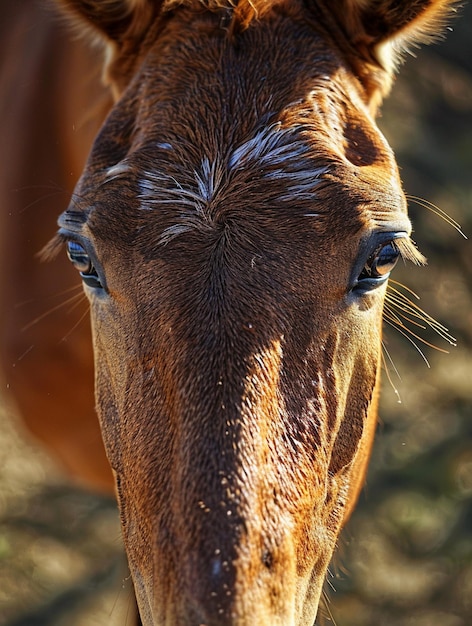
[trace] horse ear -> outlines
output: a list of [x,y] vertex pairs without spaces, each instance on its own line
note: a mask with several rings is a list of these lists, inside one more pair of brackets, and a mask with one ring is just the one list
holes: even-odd
[[349,34],[355,39],[355,43],[361,43],[372,48],[388,41],[392,42],[400,52],[409,46],[427,42],[436,37],[441,33],[448,16],[453,13],[457,0],[344,0],[347,7],[346,15]]
[[87,31],[106,46],[106,57],[103,69],[103,82],[111,88],[114,98],[118,98],[128,83],[130,78],[133,74],[133,69],[142,43],[148,30],[154,22],[156,17],[160,11],[164,0],[58,0],[59,5],[76,23],[79,29]]
[[[448,19],[455,11],[457,0],[343,0],[339,2],[331,2],[329,10],[335,13],[336,20],[347,34],[352,49],[356,51],[355,65],[359,65],[359,59],[364,65],[361,74],[375,76],[374,81],[380,94],[385,94],[389,89],[394,71],[406,52],[422,43],[426,43],[441,36]],[[375,71],[375,66],[382,71]]]
[[59,3],[71,17],[76,17],[80,27],[90,30],[108,43],[114,43],[120,47],[129,42],[140,40],[152,22],[162,3],[151,0],[59,0]]

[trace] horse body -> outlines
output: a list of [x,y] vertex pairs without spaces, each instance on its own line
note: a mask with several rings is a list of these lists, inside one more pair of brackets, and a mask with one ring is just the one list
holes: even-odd
[[375,428],[383,301],[387,278],[398,257],[422,260],[412,243],[404,196],[392,153],[372,119],[383,92],[388,90],[392,70],[385,41],[427,29],[449,3],[434,2],[425,18],[426,2],[409,3],[410,10],[346,1],[340,11],[321,1],[210,7],[142,2],[96,3],[66,2],[109,40],[106,74],[117,101],[98,135],[68,209],[60,216],[58,241],[66,244],[71,261],[81,273],[91,309],[97,407],[106,452],[114,473],[125,543],[143,625],[312,625],[325,576],[341,528],[355,504],[363,479]]
[[[2,201],[0,216],[1,352],[5,381],[27,426],[59,459],[72,474],[98,489],[111,491],[112,479],[104,452],[94,408],[93,387],[93,360],[89,327],[84,322],[71,331],[78,318],[67,314],[67,308],[59,305],[69,298],[76,278],[65,257],[52,264],[40,263],[37,255],[54,230],[58,216],[65,206],[83,167],[93,139],[103,118],[101,103],[103,99],[99,73],[91,70],[96,61],[88,46],[61,33],[56,22],[35,2],[14,2],[2,2],[0,25],[3,46],[0,84],[3,97],[1,101],[0,190]],[[97,111],[96,117],[88,117],[92,111]]]

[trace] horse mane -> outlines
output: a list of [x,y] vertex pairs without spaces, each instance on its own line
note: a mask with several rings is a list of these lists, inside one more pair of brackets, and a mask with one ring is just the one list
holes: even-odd
[[232,0],[164,0],[162,7],[164,11],[169,11],[181,6],[197,9],[203,9],[215,12],[227,10],[232,12],[232,24],[237,25],[238,29],[245,29],[254,21],[261,18],[272,11],[272,9],[283,2],[283,0],[237,0],[233,2]]

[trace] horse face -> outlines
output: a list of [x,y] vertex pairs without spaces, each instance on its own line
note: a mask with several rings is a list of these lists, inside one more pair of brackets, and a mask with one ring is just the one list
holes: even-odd
[[327,32],[293,12],[279,10],[230,37],[218,12],[197,14],[181,8],[159,23],[134,65],[133,73],[98,137],[70,208],[60,217],[61,235],[66,239],[71,260],[81,272],[90,301],[95,352],[97,406],[107,453],[115,474],[124,538],[144,625],[161,624],[313,624],[322,586],[341,525],[357,497],[375,425],[375,393],[380,357],[382,308],[388,275],[400,255],[414,257],[405,203],[392,154],[372,120],[366,89]]

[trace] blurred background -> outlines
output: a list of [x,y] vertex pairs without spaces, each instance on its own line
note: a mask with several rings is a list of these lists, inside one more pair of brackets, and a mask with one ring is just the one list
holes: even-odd
[[[417,58],[408,58],[385,105],[379,124],[397,155],[415,229],[414,238],[428,261],[428,268],[399,268],[394,277],[420,296],[419,306],[446,326],[458,342],[455,348],[431,332],[417,328],[413,330],[449,355],[416,341],[430,366],[411,343],[388,325],[385,330],[385,359],[388,375],[384,372],[379,427],[367,484],[356,512],[343,533],[327,589],[323,618],[342,626],[471,626],[472,614],[472,244],[442,218],[413,198],[425,199],[460,223],[464,233],[472,238],[472,3],[462,9],[445,42],[417,51]],[[124,626],[130,606],[130,577],[122,555],[119,525],[114,502],[71,486],[54,464],[27,436],[6,406],[0,412],[0,626]]]

